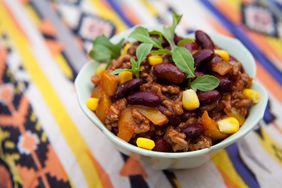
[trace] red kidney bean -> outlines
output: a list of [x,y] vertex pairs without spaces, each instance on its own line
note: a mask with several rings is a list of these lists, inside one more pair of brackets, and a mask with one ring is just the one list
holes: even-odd
[[229,91],[232,89],[232,83],[229,79],[225,78],[223,79],[221,79],[218,87],[219,90],[224,92]]
[[192,138],[192,139],[200,136],[203,132],[203,126],[201,124],[197,123],[190,125],[182,130],[183,134],[184,132],[188,138]]
[[194,43],[187,43],[183,46],[190,51],[192,53],[194,51],[199,49],[199,47],[196,42],[192,42]]
[[206,63],[212,60],[214,56],[214,54],[213,50],[205,49],[198,51],[197,53],[193,55],[193,57],[197,67],[199,67],[201,64]]
[[168,152],[171,151],[171,147],[165,140],[161,138],[162,139],[160,139],[155,142],[155,146],[153,150],[156,151],[164,152]]
[[194,119],[197,115],[196,112],[192,112],[186,111],[181,115],[181,120],[183,121],[187,121],[189,119],[194,117]]
[[139,89],[140,85],[142,84],[142,80],[140,79],[133,79],[129,81],[128,81],[125,83],[121,85],[119,85],[116,91],[112,97],[115,100],[122,98],[127,96],[130,92],[135,91],[138,89]]
[[175,65],[167,63],[161,63],[163,64],[159,64],[155,66],[154,67],[154,74],[159,78],[167,81],[174,84],[180,84],[184,81],[186,77],[184,73],[179,70]]
[[141,105],[153,107],[159,105],[161,101],[159,96],[151,92],[145,91],[141,92],[137,92],[127,97],[127,100],[128,104],[139,105]]
[[214,102],[220,99],[220,93],[216,90],[212,90],[210,91],[204,92],[200,92],[197,94],[200,102],[202,104],[206,104]]
[[215,48],[214,44],[209,36],[204,32],[200,30],[198,30],[195,32],[195,36],[197,44],[198,44],[204,49],[208,49],[213,50]]

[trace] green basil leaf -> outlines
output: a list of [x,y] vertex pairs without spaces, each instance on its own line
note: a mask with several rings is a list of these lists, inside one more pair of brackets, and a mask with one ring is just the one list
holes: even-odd
[[98,62],[105,62],[110,63],[111,60],[116,58],[120,56],[121,49],[123,41],[122,39],[118,44],[114,44],[110,42],[110,41],[107,37],[103,36],[98,36],[93,42],[93,47],[89,54],[91,58]]
[[112,59],[115,59],[119,57],[121,53],[121,50],[123,45],[124,39],[120,40],[117,44],[113,44],[112,51]]
[[172,48],[174,48],[175,44],[174,42],[174,38],[175,30],[177,26],[181,20],[182,19],[182,15],[179,15],[174,12],[173,13],[173,21],[172,25],[168,27],[164,27],[163,30],[163,34],[166,39],[169,43]]
[[106,47],[102,45],[97,45],[90,51],[89,55],[91,58],[98,62],[109,62],[111,58],[111,51]]
[[220,82],[215,76],[209,75],[206,75],[198,77],[196,79],[192,81],[191,86],[191,87],[193,90],[197,90],[197,89],[201,91],[209,91],[214,89],[217,88]]
[[131,56],[130,60],[132,68],[132,69],[136,69],[138,66],[138,62],[132,57]]
[[129,36],[130,38],[134,38],[136,40],[140,42],[152,44],[153,46],[158,48],[162,48],[161,43],[160,41],[155,39],[155,40],[150,37],[149,32],[146,28],[139,26],[141,27],[137,27]]
[[164,48],[162,46],[162,40],[158,39],[152,38],[153,43],[150,43],[155,47],[160,49]]
[[172,58],[174,62],[179,69],[185,73],[186,73],[188,78],[194,77],[194,69],[195,71],[194,64],[194,60],[192,55],[186,48],[177,46],[172,50]]
[[163,41],[163,35],[160,31],[154,30],[152,31],[150,31],[149,34],[152,35],[158,35],[159,36],[159,40],[161,44]]
[[171,55],[171,51],[167,49],[159,49],[157,50],[152,50],[151,53],[153,55]]
[[173,21],[172,28],[174,32],[176,27],[178,25],[182,18],[182,15],[178,15],[177,13],[173,12]]
[[140,65],[142,61],[144,61],[147,56],[150,52],[153,46],[152,44],[143,43],[137,48],[136,53],[136,55],[139,63]]
[[139,69],[139,64],[132,56],[130,60],[132,66],[131,71],[138,79],[139,77],[139,71],[140,67]]
[[111,72],[111,74],[118,74],[124,71],[132,71],[129,69],[123,68],[125,69],[117,69]]
[[142,42],[146,42],[149,43],[151,38],[150,38],[148,30],[145,28],[140,26],[140,27],[135,28],[129,36],[130,37]]
[[163,34],[159,31],[155,30],[151,31],[149,31],[149,34],[152,35],[159,35],[157,36],[162,37]]
[[181,40],[176,44],[179,46],[184,46],[185,44],[194,42],[194,40],[189,38],[186,38]]
[[174,40],[174,32],[172,32],[170,28],[166,27],[164,27],[163,30],[163,34],[165,38],[173,49],[174,45],[175,47]]
[[102,45],[108,48],[112,48],[113,46],[113,45],[110,41],[106,36],[103,35],[101,36],[96,37],[94,41],[93,42],[93,46],[98,45]]

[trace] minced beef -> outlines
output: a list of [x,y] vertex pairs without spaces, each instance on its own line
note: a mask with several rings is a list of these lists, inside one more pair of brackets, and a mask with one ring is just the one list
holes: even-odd
[[164,138],[172,147],[173,151],[188,151],[189,147],[188,141],[184,139],[186,138],[186,137],[184,133],[181,133],[177,131],[171,127],[169,127],[166,132]]
[[208,137],[204,136],[200,136],[200,137],[196,139],[196,140],[189,143],[189,149],[190,151],[194,151],[202,149],[211,147],[212,145],[212,140]]
[[117,101],[111,105],[107,114],[107,116],[105,120],[105,124],[108,129],[111,130],[112,130],[113,127],[117,127],[118,122],[121,111],[126,108],[126,100],[124,99],[122,99]]

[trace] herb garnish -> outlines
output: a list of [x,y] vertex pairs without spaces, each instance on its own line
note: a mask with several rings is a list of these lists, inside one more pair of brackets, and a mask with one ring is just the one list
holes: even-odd
[[149,34],[150,36],[155,35],[156,37],[156,34],[159,38],[159,41],[161,45],[163,41],[163,35],[160,31],[154,30],[153,31],[149,31]]
[[196,91],[197,89],[201,91],[209,91],[214,89],[218,87],[219,83],[219,81],[215,76],[209,75],[203,75],[205,76],[200,76],[198,77],[194,80],[193,80],[191,84],[191,88]]
[[112,74],[119,74],[120,72],[127,71],[131,71],[138,79],[139,77],[140,67],[141,63],[145,60],[147,56],[150,52],[153,46],[152,44],[144,43],[142,43],[137,49],[136,51],[137,61],[132,57],[130,60],[131,64],[131,69],[117,69],[112,72]]
[[172,51],[172,58],[176,65],[182,72],[186,73],[188,78],[192,78],[196,75],[194,75],[194,70],[195,70],[193,57],[191,53],[185,48],[183,47],[176,46]]
[[[149,54],[156,55],[167,55],[171,56],[173,61],[178,68],[187,75],[189,85],[193,90],[208,91],[215,89],[219,84],[219,80],[215,76],[209,75],[200,76],[195,79],[195,75],[194,73],[195,69],[193,56],[190,51],[183,47],[185,44],[194,42],[194,40],[187,38],[183,39],[176,44],[174,43],[175,30],[177,26],[181,20],[182,16],[175,13],[173,13],[173,21],[171,26],[163,28],[163,33],[155,30],[149,31],[145,28],[141,26],[135,28],[129,37],[135,39],[141,43],[137,49],[136,52],[137,61],[133,57],[130,59],[131,65],[131,69],[117,69],[112,72],[112,74],[118,74],[124,71],[131,71],[135,76],[135,77],[139,78],[140,67],[142,62],[144,61]],[[93,43],[93,48],[89,54],[92,58],[98,62],[105,62],[110,63],[112,59],[117,59],[120,55],[123,40],[116,44],[111,43],[109,39],[104,36],[100,36],[95,39]],[[162,43],[164,39],[168,41],[170,49],[163,48]]]
[[158,48],[162,48],[161,43],[161,41],[154,38],[151,38],[149,32],[146,28],[140,26],[140,27],[135,28],[135,29],[129,36],[129,37],[134,39],[140,42],[151,44],[155,47]]
[[170,45],[172,49],[173,49],[175,45],[174,40],[174,36],[176,27],[181,20],[182,16],[183,15],[179,15],[175,13],[173,13],[173,21],[172,25],[168,27],[164,27],[163,30],[163,34],[166,39]]
[[152,50],[151,53],[153,55],[171,55],[171,51],[167,49],[159,49],[157,50]]
[[171,47],[172,51],[171,49],[172,58],[174,62],[179,69],[185,73],[186,73],[188,78],[193,78],[194,76],[194,69],[195,71],[194,64],[194,60],[192,55],[186,48],[177,46],[175,45],[174,40],[175,31],[176,27],[181,20],[182,16],[175,13],[173,13],[173,21],[172,25],[168,27],[164,27],[164,36],[169,43]]
[[93,47],[89,54],[91,58],[100,63],[103,63],[106,62],[108,63],[113,59],[119,58],[123,41],[122,39],[118,44],[113,44],[107,37],[103,36],[99,36],[94,40],[93,45]]
[[[186,73],[188,78],[190,79],[189,81],[193,90],[207,91],[215,89],[219,84],[219,80],[215,77],[210,75],[206,75],[195,79],[191,82],[191,79],[195,77],[194,70],[195,72],[194,61],[193,57],[189,50],[183,47],[186,43],[190,43],[194,41],[193,40],[188,38],[179,41],[177,45],[175,45],[174,40],[175,31],[176,27],[181,20],[182,16],[175,13],[173,13],[173,22],[171,26],[169,27],[164,27],[164,36],[169,43],[172,50],[171,51],[172,58],[175,64],[182,72]],[[159,51],[163,52],[164,51],[159,50]]]

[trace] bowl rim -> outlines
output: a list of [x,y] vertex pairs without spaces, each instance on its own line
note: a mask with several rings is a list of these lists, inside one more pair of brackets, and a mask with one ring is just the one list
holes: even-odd
[[[92,62],[87,62],[79,72],[75,80],[75,88],[77,95],[78,102],[82,110],[86,115],[95,125],[97,127],[113,142],[120,147],[129,151],[135,153],[145,156],[151,157],[166,158],[180,158],[193,157],[212,153],[215,151],[226,147],[237,141],[239,139],[243,137],[251,131],[263,117],[264,113],[267,103],[268,95],[264,87],[254,79],[253,82],[253,87],[255,87],[261,92],[262,100],[260,101],[262,110],[258,111],[261,113],[256,114],[256,118],[254,122],[250,125],[243,131],[240,132],[240,130],[234,134],[216,144],[211,146],[211,147],[195,151],[179,152],[160,152],[143,149],[126,142],[115,135],[105,127],[103,123],[97,118],[96,114],[89,110],[86,106],[85,101],[83,101],[80,91],[81,83],[85,82],[85,79],[83,82],[83,75],[90,66],[94,66]],[[208,32],[208,34],[213,35],[217,35],[217,37],[223,38],[226,40],[231,40],[235,41],[244,48],[246,55],[250,56],[250,60],[254,65],[252,66],[255,70],[255,61],[252,55],[241,42],[236,39],[220,35],[221,34]],[[122,37],[126,37],[134,28],[125,31],[114,36],[111,40],[116,41]],[[159,27],[143,26],[149,29],[159,29]],[[254,69],[251,76],[255,79],[255,71]],[[191,35],[185,35],[186,37]],[[246,125],[244,123],[242,126]]]

